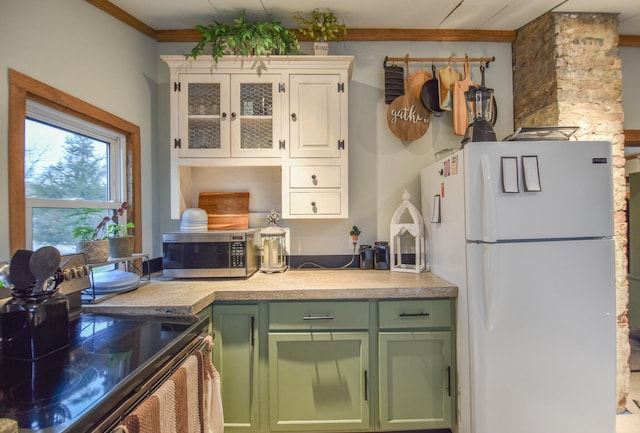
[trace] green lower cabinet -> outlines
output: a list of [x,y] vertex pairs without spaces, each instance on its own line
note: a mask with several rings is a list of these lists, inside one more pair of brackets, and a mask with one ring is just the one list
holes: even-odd
[[454,301],[450,299],[407,299],[403,300],[319,301],[267,301],[255,303],[214,303],[212,309],[214,338],[213,363],[220,373],[222,398],[226,433],[262,433],[383,432],[448,428],[455,429],[455,402]]
[[453,425],[455,388],[453,384],[454,370],[452,355],[452,339],[451,332],[396,331],[392,332],[379,332],[379,414],[380,430],[387,431],[412,430],[450,427]]
[[358,332],[269,332],[269,353],[268,357],[269,375],[269,419],[270,431],[304,431],[311,432],[365,430],[370,428],[369,405],[369,331]]
[[258,356],[259,352],[257,323],[258,311],[258,305],[221,305],[213,304],[213,327],[215,334],[213,354],[213,364],[220,373],[221,383],[221,392],[226,433],[242,432],[247,433],[258,431],[258,409],[259,393]]
[[212,305],[209,305],[200,311],[197,315],[199,317],[204,318],[202,317],[206,317],[209,319],[208,332],[211,335],[213,331],[213,320]]

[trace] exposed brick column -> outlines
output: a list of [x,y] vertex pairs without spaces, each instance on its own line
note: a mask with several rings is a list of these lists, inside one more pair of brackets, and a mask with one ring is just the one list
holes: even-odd
[[618,321],[617,340],[617,389],[619,410],[626,405],[630,374],[628,360],[630,351],[627,312],[628,297],[627,256],[626,190],[623,123],[621,62],[618,53],[618,27],[617,16],[613,14],[575,13],[547,13],[520,29],[512,46],[514,70],[514,126],[580,126],[575,136],[580,140],[604,140],[612,142],[613,161],[616,284],[617,317]]

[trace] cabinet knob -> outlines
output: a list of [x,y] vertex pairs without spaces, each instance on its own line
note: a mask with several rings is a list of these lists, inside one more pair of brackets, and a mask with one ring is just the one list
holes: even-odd
[[225,113],[224,111],[222,114],[221,112],[221,117],[222,119],[226,119],[227,115],[226,111]]
[[297,119],[297,117],[295,113],[292,113],[291,116],[292,121],[296,121]]
[[231,115],[232,120],[235,120],[237,116],[238,115],[234,112],[232,112]]
[[318,183],[317,177],[314,173],[311,177],[312,179],[312,183],[315,185],[319,184]]

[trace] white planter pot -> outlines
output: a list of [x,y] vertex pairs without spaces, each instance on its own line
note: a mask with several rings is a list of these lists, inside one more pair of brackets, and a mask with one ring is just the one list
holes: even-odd
[[328,55],[329,49],[329,47],[328,42],[315,42],[314,45],[314,51],[315,55]]

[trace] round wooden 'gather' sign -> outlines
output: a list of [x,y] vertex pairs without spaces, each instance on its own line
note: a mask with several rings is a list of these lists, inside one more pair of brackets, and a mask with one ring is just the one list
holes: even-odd
[[[394,135],[403,140],[415,140],[423,136],[427,131],[429,127],[431,114],[422,104],[420,100],[416,98],[410,93],[398,97],[392,101],[387,110],[387,121],[390,129]],[[405,86],[406,90],[409,87]]]

